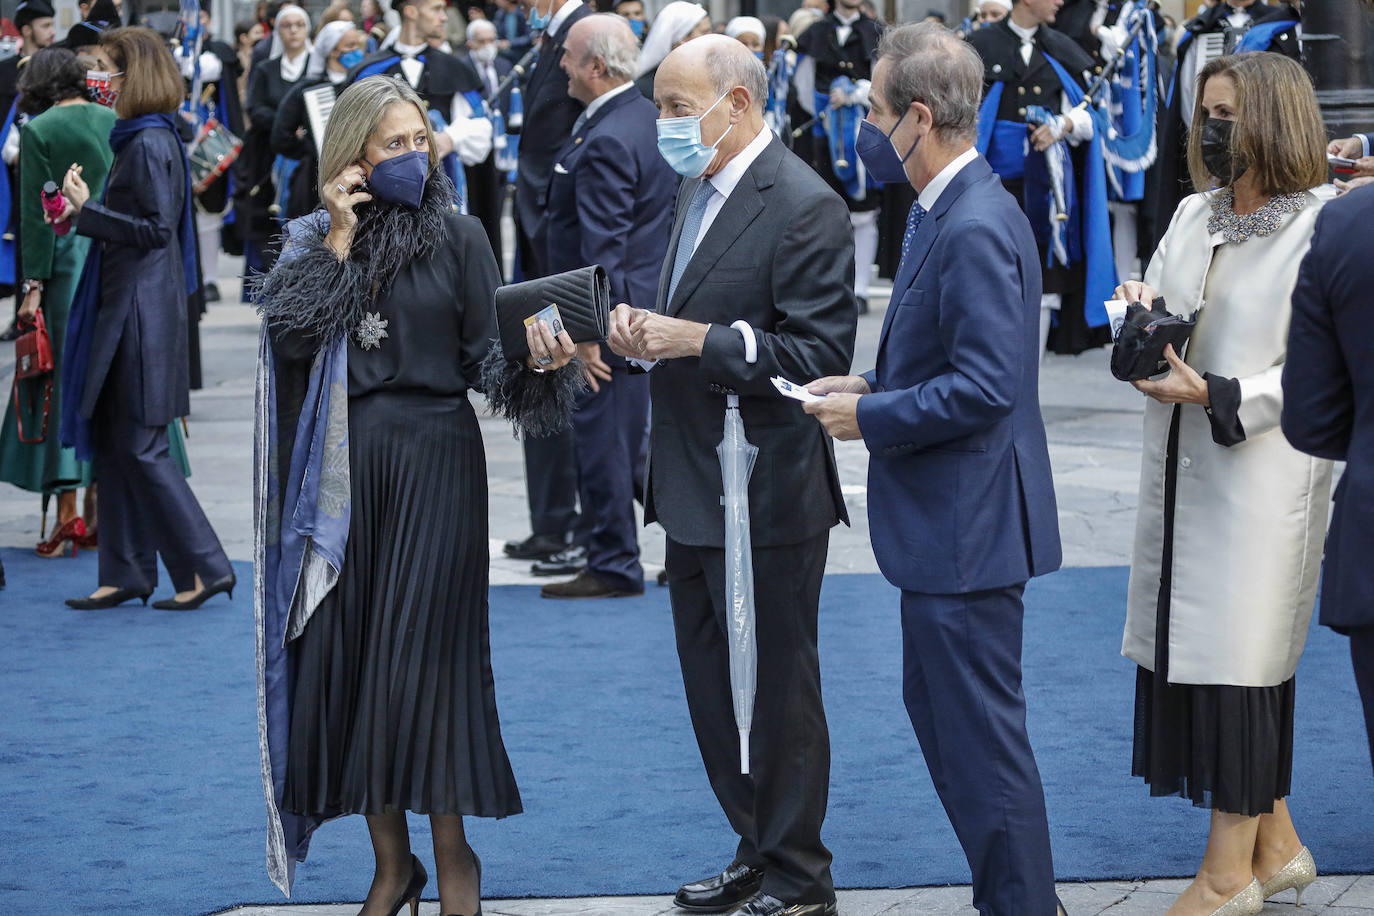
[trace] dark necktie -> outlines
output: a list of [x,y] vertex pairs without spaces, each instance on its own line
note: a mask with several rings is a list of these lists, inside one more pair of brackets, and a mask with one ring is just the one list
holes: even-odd
[[906,258],[919,226],[927,211],[917,200],[912,206],[909,212],[906,229],[902,241],[902,259]]
[[710,181],[703,178],[689,204],[676,250],[665,306],[671,302],[673,295],[694,251],[695,243],[703,222],[704,215],[707,205],[716,192]]

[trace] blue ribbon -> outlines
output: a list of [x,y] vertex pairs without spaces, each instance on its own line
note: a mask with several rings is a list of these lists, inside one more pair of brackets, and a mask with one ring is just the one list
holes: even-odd
[[[0,283],[11,283],[16,276],[16,244],[14,238],[15,227],[10,220],[12,209],[12,194],[8,168],[0,163],[0,214],[3,214],[4,230],[0,238]],[[17,106],[17,98],[5,118],[3,126],[0,130],[0,147],[7,140],[10,130],[14,128]]]

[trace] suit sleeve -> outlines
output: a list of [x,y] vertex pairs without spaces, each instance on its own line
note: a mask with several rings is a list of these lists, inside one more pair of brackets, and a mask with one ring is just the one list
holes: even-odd
[[81,234],[100,240],[142,249],[165,248],[175,236],[184,209],[185,179],[181,162],[171,156],[166,145],[154,146],[135,139],[126,152],[131,160],[125,179],[132,190],[135,213],[118,212],[92,200],[87,202],[75,219],[75,230]]
[[926,307],[937,308],[938,333],[950,365],[950,370],[905,389],[883,391],[860,397],[857,410],[858,425],[870,452],[919,450],[976,433],[1010,414],[1016,405],[1024,372],[1038,370],[1025,362],[1032,349],[1026,339],[1030,327],[1024,311],[1023,272],[1034,267],[1024,262],[1007,227],[973,221],[954,225],[932,258],[940,257],[937,280],[928,295],[937,300]]
[[[575,177],[581,262],[586,265],[599,264],[607,271],[613,302],[629,302],[625,273],[625,264],[634,220],[635,192],[638,179],[634,158],[617,137],[603,134],[592,138],[580,157]],[[553,239],[552,244],[566,244],[567,240]]]
[[1292,311],[1286,358],[1282,375],[1283,398],[1281,419],[1283,432],[1294,448],[1321,458],[1346,461],[1351,438],[1354,418],[1354,392],[1351,374],[1338,340],[1332,314],[1330,292],[1327,286],[1331,273],[1323,258],[1329,232],[1325,213],[1318,217],[1312,244],[1301,265],[1292,299]]
[[19,185],[20,195],[18,206],[20,219],[21,271],[23,277],[44,280],[52,278],[56,235],[44,221],[40,193],[45,182],[49,180],[60,181],[62,174],[60,170],[54,177],[45,139],[40,132],[26,127],[23,131],[22,142],[23,152],[19,164]]
[[251,122],[258,125],[265,125],[274,123],[276,111],[270,102],[266,69],[272,64],[269,60],[253,66],[249,79],[247,106]]
[[773,308],[778,317],[770,329],[756,327],[757,362],[746,363],[743,336],[727,325],[711,324],[703,346],[700,365],[703,381],[728,387],[742,395],[777,395],[769,379],[777,374],[796,381],[847,373],[852,360],[857,324],[857,307],[853,295],[854,247],[844,201],[828,189],[799,202],[773,254],[771,267]]
[[301,138],[296,135],[296,129],[306,125],[303,85],[292,89],[287,95],[272,120],[270,145],[274,153],[296,159],[301,159],[310,151],[311,141],[309,137]]

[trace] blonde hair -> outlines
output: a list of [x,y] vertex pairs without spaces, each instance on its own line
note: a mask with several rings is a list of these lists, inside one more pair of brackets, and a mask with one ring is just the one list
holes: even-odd
[[438,155],[433,130],[426,112],[425,104],[415,91],[401,79],[383,75],[376,75],[361,80],[348,87],[338,98],[328,120],[319,161],[318,186],[321,190],[343,170],[363,156],[369,139],[381,121],[390,105],[399,102],[409,103],[415,107],[425,125],[430,173],[438,167]]
[[1234,162],[1246,166],[1246,174],[1253,175],[1263,195],[1295,193],[1326,183],[1328,168],[1325,155],[1325,128],[1309,75],[1297,62],[1273,52],[1255,52],[1220,57],[1208,63],[1199,74],[1187,150],[1188,166],[1195,189],[1206,190],[1213,177],[1202,161],[1201,134],[1206,117],[1202,103],[1207,80],[1224,75],[1233,81],[1236,92],[1235,107],[1237,119],[1232,133],[1231,152]]

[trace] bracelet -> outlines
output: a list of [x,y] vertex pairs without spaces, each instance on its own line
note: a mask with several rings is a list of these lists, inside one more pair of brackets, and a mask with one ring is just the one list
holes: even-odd
[[30,292],[35,291],[42,292],[44,288],[44,281],[33,279],[25,279],[21,285],[21,291],[23,295],[27,296]]

